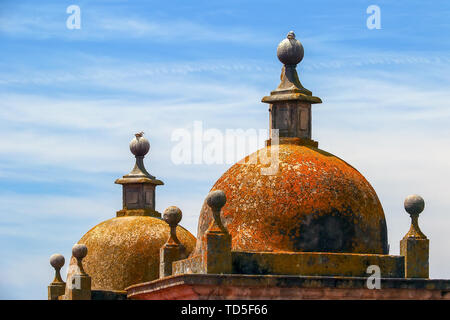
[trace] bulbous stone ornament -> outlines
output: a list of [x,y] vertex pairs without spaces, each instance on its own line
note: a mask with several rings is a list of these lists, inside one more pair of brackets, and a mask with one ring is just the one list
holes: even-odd
[[181,221],[182,217],[182,212],[178,207],[174,206],[167,207],[163,214],[163,220],[170,226],[176,226]]
[[130,150],[134,155],[138,157],[142,157],[146,155],[148,152],[150,148],[150,144],[148,140],[143,136],[145,132],[140,132],[135,134],[135,136],[131,141],[129,147],[130,145]]
[[425,204],[424,200],[421,196],[414,194],[415,195],[410,195],[405,198],[404,205],[405,210],[411,215],[418,215],[424,210]]
[[52,267],[56,269],[61,269],[64,265],[65,263],[65,259],[63,255],[59,254],[52,254],[50,258],[50,263]]
[[75,258],[79,259],[83,259],[87,254],[88,250],[86,245],[82,244],[75,244],[72,249],[72,253]]
[[301,62],[304,56],[304,50],[303,46],[299,40],[295,39],[295,34],[292,30],[288,34],[286,39],[282,40],[279,44],[277,48],[277,55],[279,60],[285,65],[296,65]]
[[220,211],[221,208],[225,205],[226,201],[226,197],[225,193],[221,190],[217,190],[209,193],[206,199],[207,204],[211,207],[212,210]]

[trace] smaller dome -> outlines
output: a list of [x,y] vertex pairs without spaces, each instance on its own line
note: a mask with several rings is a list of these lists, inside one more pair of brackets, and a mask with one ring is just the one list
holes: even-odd
[[[150,281],[159,278],[160,249],[169,238],[170,228],[166,222],[159,218],[147,216],[126,216],[109,219],[99,224],[90,230],[79,240],[78,244],[85,244],[88,250],[87,255],[83,260],[84,271],[91,276],[92,290],[123,290],[130,285]],[[176,230],[178,239],[186,248],[187,255],[193,251],[196,239],[191,233],[179,225]],[[68,273],[69,280],[76,268],[76,260],[72,256]]]

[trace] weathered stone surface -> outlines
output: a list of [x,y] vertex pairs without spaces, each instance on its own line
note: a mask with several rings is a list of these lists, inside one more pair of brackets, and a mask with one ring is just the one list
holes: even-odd
[[429,239],[421,239],[404,237],[400,242],[400,254],[405,257],[405,278],[429,278]]
[[173,275],[185,274],[189,274],[198,273],[196,274],[204,273],[203,266],[202,256],[198,255],[194,255],[196,256],[190,256],[189,258],[174,262],[172,266],[173,270]]
[[292,275],[315,276],[332,276],[363,277],[367,276],[367,268],[371,265],[376,265],[380,267],[382,278],[404,278],[404,257],[400,256],[368,254],[357,254],[335,253],[313,252],[290,253],[284,252],[272,253],[232,251],[233,267],[233,274],[252,274]]
[[231,239],[230,235],[227,233],[216,231],[208,230],[204,237],[205,247],[206,249],[203,253],[203,264],[204,262],[203,271],[204,273],[213,274],[228,274],[232,273]]
[[[384,254],[388,253],[387,231],[384,213],[377,195],[367,180],[354,168],[334,155],[313,147],[290,144],[278,145],[278,171],[272,175],[263,175],[261,169],[270,166],[250,159],[262,159],[271,152],[272,145],[258,151],[232,166],[215,184],[211,190],[224,190],[228,201],[222,209],[222,220],[232,238],[232,250],[239,251],[283,252],[332,252]],[[211,208],[204,202],[199,219],[197,248],[194,254],[200,254],[203,250],[201,240],[212,221]]]
[[367,278],[361,277],[321,277],[299,276],[279,276],[267,275],[263,276],[249,275],[219,275],[191,274],[174,276],[156,281],[135,285],[126,289],[129,299],[140,299],[153,300],[168,299],[172,300],[179,299],[286,299],[294,300],[311,299],[385,299],[389,300],[402,299],[417,299],[421,300],[432,299],[441,299],[450,300],[450,280],[402,279],[381,279],[381,289],[367,289]]

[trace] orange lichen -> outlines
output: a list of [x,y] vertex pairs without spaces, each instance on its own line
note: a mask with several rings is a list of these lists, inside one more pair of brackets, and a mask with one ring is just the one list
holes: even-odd
[[[269,146],[260,150],[234,165],[215,183],[212,190],[223,190],[228,200],[222,211],[222,218],[232,237],[232,250],[257,251],[273,251],[300,252],[305,251],[387,254],[387,232],[383,210],[375,191],[361,174],[346,162],[331,154],[313,147],[293,144],[282,144],[278,146]],[[261,169],[270,166],[259,161],[251,163],[250,159],[261,159],[275,147],[279,147],[278,171],[272,175],[261,174]],[[202,237],[211,222],[211,213],[209,207],[204,203],[199,219],[198,240]],[[196,253],[202,251],[201,242],[197,241]]]

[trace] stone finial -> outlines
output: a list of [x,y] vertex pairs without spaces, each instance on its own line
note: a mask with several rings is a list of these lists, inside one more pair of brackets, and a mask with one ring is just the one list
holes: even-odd
[[222,210],[220,209],[225,205],[226,201],[226,197],[225,193],[221,190],[216,190],[209,193],[206,199],[208,206],[210,206],[212,210],[218,211]]
[[65,291],[65,283],[62,279],[61,277],[60,270],[64,265],[65,261],[64,257],[60,254],[53,254],[50,258],[50,264],[55,270],[55,275],[54,279],[50,285],[48,287],[48,299],[51,300],[58,300],[59,298],[60,297],[64,295]]
[[186,248],[182,245],[177,237],[176,231],[178,224],[182,218],[182,211],[178,207],[174,206],[170,206],[164,211],[163,215],[163,219],[170,227],[170,235],[168,241],[161,247],[160,252],[160,278],[163,278],[172,275],[173,262],[186,258]]
[[182,218],[182,212],[178,207],[174,206],[167,207],[163,214],[163,219],[170,227],[170,235],[169,239],[167,243],[170,244],[178,244],[180,243],[177,237],[176,233],[176,229],[178,225]]
[[63,281],[60,274],[60,270],[64,265],[65,263],[65,259],[63,255],[59,254],[52,254],[50,258],[50,264],[55,270],[55,276],[53,282],[54,283],[59,283],[63,282]]
[[83,244],[75,244],[72,249],[72,255],[77,259],[78,273],[84,275],[87,273],[84,270],[82,262],[83,258],[87,255],[88,251],[87,246]]
[[404,205],[406,211],[411,215],[418,215],[424,210],[425,204],[424,200],[421,196],[417,195],[410,195],[405,198]]
[[405,278],[429,278],[429,241],[420,229],[418,222],[418,218],[420,214],[424,209],[425,203],[422,197],[418,195],[411,195],[405,198],[404,205],[405,209],[411,217],[411,225],[408,232],[400,242],[400,255],[405,256]]
[[301,62],[304,56],[304,49],[300,41],[295,38],[295,34],[292,30],[287,34],[287,38],[280,42],[277,48],[277,55],[279,60],[285,65],[296,65]]
[[136,162],[134,167],[132,171],[124,177],[144,177],[155,179],[155,177],[149,174],[145,168],[143,160],[145,156],[148,152],[150,148],[150,144],[148,140],[143,136],[144,132],[135,133],[135,137],[131,141],[129,146],[132,153],[136,158]]
[[144,132],[142,131],[140,132],[135,134],[135,138],[132,139],[130,143],[130,151],[137,157],[144,157],[148,152],[150,148],[150,144],[148,140],[143,136]]
[[283,64],[280,79],[281,80],[277,88],[271,92],[269,96],[263,97],[261,101],[269,104],[270,139],[267,141],[267,145],[278,144],[294,144],[318,147],[318,143],[312,139],[312,122],[311,105],[322,102],[320,98],[313,96],[311,91],[305,88],[300,81],[296,68],[297,64],[301,62],[304,56],[304,49],[301,43],[297,40],[293,31],[290,31],[285,39],[280,42],[277,48],[277,54],[278,58]]
[[84,270],[82,261],[86,256],[88,252],[88,247],[84,244],[75,244],[72,249],[72,253],[73,257],[77,260],[77,268],[70,280],[68,287],[69,287],[68,296],[69,300],[91,300],[91,278]]
[[223,224],[221,220],[220,213],[223,206],[225,205],[226,201],[226,197],[225,193],[221,190],[216,190],[209,193],[206,199],[206,201],[208,205],[211,209],[213,213],[213,215],[215,226],[212,228],[217,227],[223,232],[228,233],[228,232]]
[[130,150],[135,157],[135,164],[131,172],[116,180],[115,183],[123,185],[123,203],[122,210],[117,211],[117,216],[148,216],[161,217],[161,214],[155,210],[155,189],[157,185],[163,185],[164,183],[157,179],[146,170],[144,163],[144,158],[150,149],[150,142],[143,136],[145,132],[138,132],[129,144]]
[[405,198],[404,207],[407,212],[411,218],[411,226],[409,232],[404,237],[415,238],[425,239],[427,238],[420,229],[418,222],[419,215],[424,210],[425,204],[424,200],[421,196],[417,195],[410,195]]
[[209,193],[206,199],[206,203],[212,210],[214,220],[205,234],[202,240],[204,249],[202,258],[203,272],[210,274],[227,274],[232,273],[232,257],[231,253],[232,249],[232,239],[230,234],[223,224],[220,216],[221,210],[226,203],[226,194],[221,190],[216,190]]

